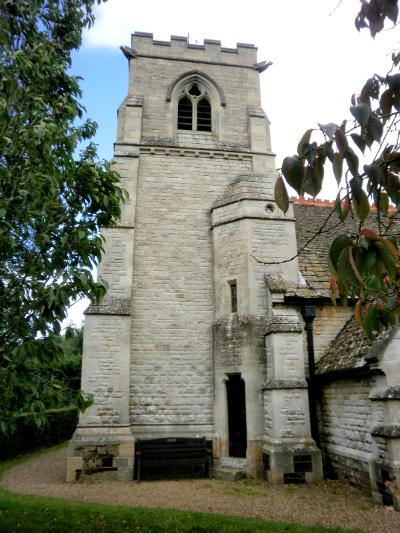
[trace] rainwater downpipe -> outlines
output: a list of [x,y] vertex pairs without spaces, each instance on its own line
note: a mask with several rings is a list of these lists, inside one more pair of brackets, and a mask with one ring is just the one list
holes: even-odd
[[312,437],[319,448],[320,448],[320,442],[317,413],[317,390],[315,380],[315,362],[314,347],[313,326],[313,322],[316,315],[316,307],[312,305],[305,305],[301,310],[305,324],[305,328],[307,336],[308,365],[309,375],[307,379],[308,387],[311,433]]

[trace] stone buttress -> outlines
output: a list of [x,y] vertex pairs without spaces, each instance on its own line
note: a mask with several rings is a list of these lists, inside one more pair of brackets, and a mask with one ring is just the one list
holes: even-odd
[[184,37],[172,36],[169,42],[154,40],[152,34],[136,32],[130,46],[122,49],[129,62],[129,91],[119,110],[117,137],[113,162],[129,195],[119,225],[102,233],[106,239],[105,254],[98,273],[110,286],[101,305],[88,307],[85,323],[82,389],[94,395],[94,405],[82,415],[69,447],[68,480],[103,477],[125,480],[133,479],[135,438],[197,436],[212,439],[215,461],[241,459],[249,475],[260,476],[265,472],[271,481],[284,481],[284,474],[292,472],[294,457],[313,447],[310,435],[304,383],[304,361],[301,320],[293,310],[272,307],[264,277],[266,272],[277,272],[288,282],[296,282],[298,274],[297,259],[281,265],[280,261],[296,254],[293,208],[284,216],[274,201],[275,164],[270,142],[269,123],[261,106],[259,76],[266,64],[257,62],[255,46],[239,42],[236,48],[223,48],[219,41],[205,40],[203,45],[190,45]]

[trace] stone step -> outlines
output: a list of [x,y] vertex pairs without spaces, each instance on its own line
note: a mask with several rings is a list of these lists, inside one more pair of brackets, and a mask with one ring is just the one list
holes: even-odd
[[245,477],[245,472],[243,469],[225,466],[214,466],[212,470],[212,477],[216,479],[227,481],[235,481],[241,479]]
[[245,470],[247,465],[247,459],[245,458],[231,457],[224,457],[219,459],[218,466],[224,467],[228,467]]

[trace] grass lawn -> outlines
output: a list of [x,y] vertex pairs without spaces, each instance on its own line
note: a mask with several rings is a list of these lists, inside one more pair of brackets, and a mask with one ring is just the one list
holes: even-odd
[[[260,519],[183,511],[140,508],[72,502],[46,497],[17,495],[0,487],[0,533],[22,532],[35,532],[39,533],[52,532],[62,533],[63,532],[92,533],[134,532],[153,533],[158,532],[241,532],[255,533],[262,532],[281,533],[285,532],[296,533],[354,532],[356,530],[347,530],[317,526],[310,527],[301,525],[268,522]],[[0,463],[0,476],[13,466],[36,454],[30,454],[13,460]]]

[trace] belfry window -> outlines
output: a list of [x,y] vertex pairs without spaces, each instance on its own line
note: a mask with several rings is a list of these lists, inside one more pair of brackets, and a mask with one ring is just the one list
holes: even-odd
[[181,98],[178,105],[178,129],[187,130],[192,130],[193,112],[193,108],[192,103],[189,98],[185,97]]
[[198,102],[197,109],[197,127],[198,131],[211,131],[211,105],[207,99],[204,98]]
[[177,130],[184,130],[208,132],[212,132],[212,110],[210,101],[205,88],[200,83],[188,83],[182,90],[182,95],[178,102],[177,125]]

